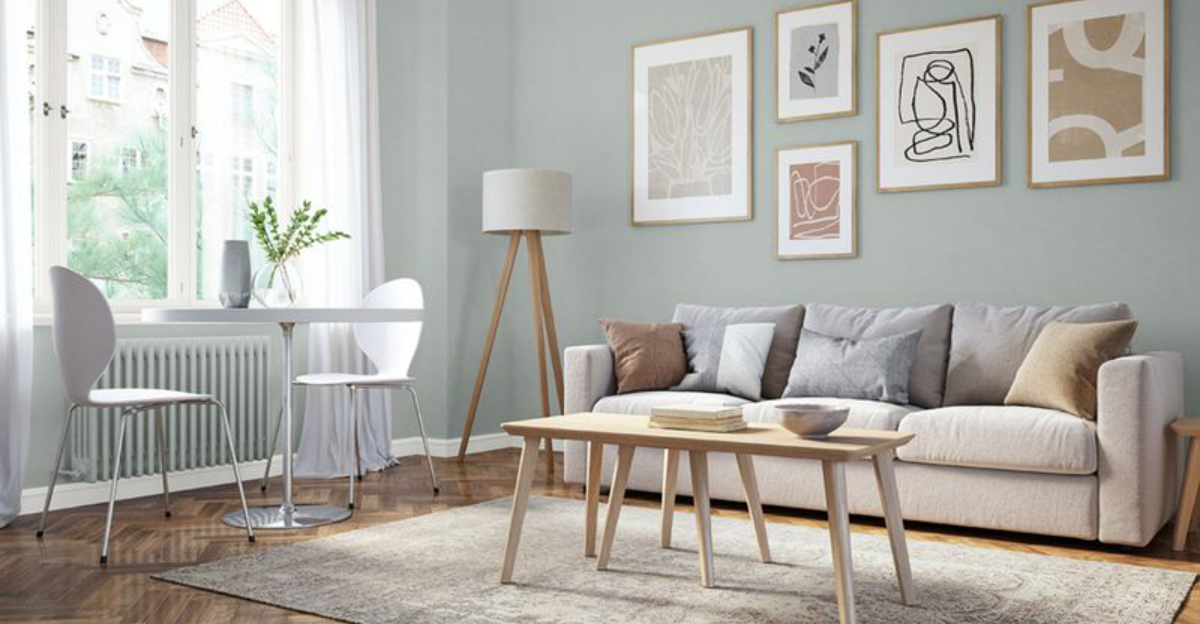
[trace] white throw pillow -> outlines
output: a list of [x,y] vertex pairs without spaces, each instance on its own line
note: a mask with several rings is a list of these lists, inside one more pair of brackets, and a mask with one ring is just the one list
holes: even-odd
[[762,377],[775,329],[775,323],[748,323],[688,329],[683,332],[689,363],[689,372],[674,390],[726,393],[756,401],[761,399]]

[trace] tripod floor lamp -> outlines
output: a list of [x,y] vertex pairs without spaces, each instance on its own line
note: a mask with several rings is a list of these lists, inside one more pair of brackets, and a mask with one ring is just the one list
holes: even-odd
[[[547,342],[552,365],[559,411],[563,410],[563,374],[542,244],[542,235],[568,234],[571,230],[572,179],[569,173],[559,171],[539,169],[505,169],[485,172],[483,177],[482,222],[484,233],[509,235],[507,256],[501,275],[483,351],[458,452],[461,461],[465,456],[479,404],[508,289],[522,238],[526,240],[530,271],[533,312],[533,328],[537,354],[541,410],[543,417],[551,414],[546,358]],[[547,466],[553,470],[552,442],[547,438]]]

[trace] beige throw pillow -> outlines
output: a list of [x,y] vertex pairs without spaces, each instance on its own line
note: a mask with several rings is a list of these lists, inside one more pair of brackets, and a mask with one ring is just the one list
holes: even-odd
[[689,369],[682,337],[683,325],[678,323],[662,324],[642,324],[602,318],[600,322],[614,356],[618,393],[668,389],[680,383]]
[[1123,354],[1128,348],[1137,327],[1137,320],[1126,320],[1100,323],[1050,323],[1041,331],[1020,367],[1005,400],[1005,405],[1021,405],[1059,410],[1091,420],[1096,419],[1097,403],[1097,380],[1100,367],[1106,362]]

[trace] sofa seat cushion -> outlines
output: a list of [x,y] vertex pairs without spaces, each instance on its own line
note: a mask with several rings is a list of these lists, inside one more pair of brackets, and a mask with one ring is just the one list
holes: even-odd
[[677,391],[648,391],[606,396],[595,403],[592,412],[649,416],[652,408],[657,406],[687,404],[714,405],[745,405],[750,401],[734,396],[716,393]]
[[895,431],[903,418],[919,408],[876,401],[835,398],[813,398],[805,397],[759,402],[744,406],[744,417],[747,422],[760,422],[775,423],[780,421],[774,407],[781,404],[796,403],[845,406],[849,408],[850,412],[844,428]]
[[910,443],[899,448],[896,455],[904,462],[1067,475],[1087,475],[1097,471],[1097,445],[1095,423],[1071,415],[1048,409],[1007,406],[957,406],[911,413],[903,419],[898,430],[916,435]]

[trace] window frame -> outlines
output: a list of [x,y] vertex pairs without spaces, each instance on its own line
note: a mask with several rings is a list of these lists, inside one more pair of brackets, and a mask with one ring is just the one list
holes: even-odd
[[[87,99],[120,105],[123,101],[124,87],[124,65],[120,59],[101,54],[89,53]],[[115,97],[109,92],[110,81],[116,79],[117,93]],[[97,77],[101,78],[101,93],[94,93],[95,81]],[[96,61],[101,61],[102,68],[96,69]],[[111,69],[111,63],[116,63],[116,72]]]
[[[68,82],[68,0],[43,0],[36,3],[34,52],[35,112],[31,137],[35,162],[34,195],[35,238],[34,315],[36,324],[50,323],[49,266],[66,265],[68,257],[67,220],[67,195],[72,176],[72,142],[88,143],[88,158],[92,157],[89,139],[69,134],[70,114],[60,115],[58,109],[69,101]],[[202,128],[196,128],[196,34],[197,0],[166,0],[169,4],[167,115],[168,296],[160,300],[110,300],[117,323],[141,323],[141,309],[149,307],[215,307],[217,301],[198,298],[196,241],[198,233],[196,191],[198,160],[196,150]],[[292,1],[280,0],[281,15],[279,45],[280,83],[278,160],[282,163],[293,163],[295,93],[294,76],[294,38],[295,12]],[[292,206],[292,179],[289,166],[279,167],[277,206]],[[92,56],[105,56],[88,54],[88,83],[82,97],[117,104],[109,99],[92,97]],[[122,62],[121,95],[126,92]]]

